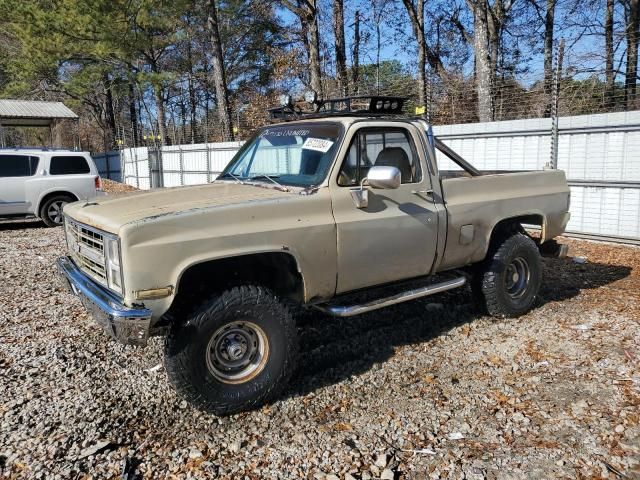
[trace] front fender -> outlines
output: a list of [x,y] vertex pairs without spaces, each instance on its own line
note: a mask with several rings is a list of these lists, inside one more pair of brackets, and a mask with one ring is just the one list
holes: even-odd
[[189,211],[183,213],[152,218],[124,225],[120,230],[121,250],[125,291],[125,301],[129,304],[135,303],[134,291],[174,286],[174,293],[166,299],[154,300],[154,313],[168,309],[181,278],[189,268],[200,263],[251,254],[283,252],[293,256],[304,283],[304,300],[329,297],[335,294],[337,261],[336,244],[336,231],[327,190],[308,196],[293,195],[289,198]]

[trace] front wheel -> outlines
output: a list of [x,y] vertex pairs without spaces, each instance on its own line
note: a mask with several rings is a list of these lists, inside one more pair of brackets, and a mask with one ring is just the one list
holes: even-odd
[[515,318],[528,312],[534,305],[541,285],[542,277],[542,265],[539,250],[531,238],[521,233],[516,233],[506,238],[498,248],[492,252],[478,270],[472,283],[476,296],[482,300],[488,313],[493,316],[502,318],[506,317]]
[[268,290],[255,286],[241,286],[223,292],[205,304],[182,325],[174,325],[166,339],[165,346],[165,364],[170,382],[186,399],[201,409],[220,415],[224,415],[255,408],[275,397],[287,383],[293,369],[297,350],[297,334],[295,324],[287,308]]

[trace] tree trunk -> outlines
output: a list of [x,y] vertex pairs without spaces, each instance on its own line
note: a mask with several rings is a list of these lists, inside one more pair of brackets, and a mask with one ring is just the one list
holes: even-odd
[[209,4],[207,24],[208,31],[212,48],[212,68],[214,79],[214,84],[216,95],[217,107],[218,115],[222,130],[222,134],[224,141],[228,141],[233,140],[233,130],[231,120],[230,108],[228,98],[223,54],[218,25],[217,12],[215,0],[209,0]]
[[196,142],[197,116],[197,104],[195,88],[193,82],[192,74],[190,74],[188,78],[188,90],[189,94],[190,114],[190,126],[191,138],[192,144]]
[[136,99],[134,86],[131,80],[128,84],[129,93],[128,98],[130,119],[131,121],[132,137],[133,147],[137,147],[139,143],[139,129],[138,116],[136,108]]
[[381,28],[379,20],[376,24],[376,42],[377,40],[376,47],[376,94],[380,95],[380,68],[381,46]]
[[333,0],[333,23],[335,39],[336,73],[337,73],[338,86],[341,95],[348,95],[348,81],[346,61],[345,28],[344,30],[344,7],[343,0]]
[[197,112],[197,102],[195,89],[193,79],[194,72],[193,69],[193,58],[191,44],[191,40],[189,38],[187,48],[189,70],[188,68],[188,89],[190,112],[190,124],[191,142],[194,143],[196,142]]
[[607,107],[612,107],[614,104],[614,50],[614,40],[613,35],[614,31],[613,27],[614,19],[614,0],[607,0],[605,19],[605,81],[606,85],[605,90],[605,103]]
[[204,49],[203,54],[203,67],[204,81],[203,79],[204,87],[204,98],[205,116],[204,120],[205,124],[204,129],[204,142],[209,143],[210,120],[210,115],[211,95],[209,85],[209,79],[210,67],[207,58],[208,50],[203,42]]
[[474,28],[475,79],[478,101],[477,110],[478,120],[481,122],[489,122],[493,120],[492,84],[491,83],[492,76],[491,67],[491,61],[489,49],[488,26],[488,16],[487,5],[484,0],[480,0],[473,4]]
[[310,84],[312,89],[317,93],[319,97],[322,97],[321,69],[320,62],[320,38],[318,26],[318,20],[316,0],[308,0],[304,3],[307,5],[307,21],[309,37],[308,42],[310,78]]
[[[556,0],[547,0],[546,7],[544,41],[544,92],[546,100],[544,115],[545,118],[550,118],[552,106],[553,68],[553,52],[554,30],[554,21]],[[614,0],[606,0],[610,1]]]
[[626,29],[625,33],[627,42],[627,59],[625,81],[625,102],[627,110],[635,108],[637,73],[638,51],[638,32],[640,0],[628,0],[626,3]]
[[105,151],[111,150],[113,148],[117,134],[117,130],[113,104],[112,85],[106,73],[103,78],[103,83],[105,90],[105,111],[108,133],[105,137],[105,146],[104,144]]
[[158,132],[160,136],[160,145],[165,146],[167,140],[166,117],[165,108],[163,94],[163,88],[159,85],[154,85],[154,94],[156,106],[158,125]]
[[426,106],[427,96],[427,87],[426,64],[426,54],[424,44],[424,39],[422,39],[422,42],[418,41],[418,57],[417,61],[418,77],[418,102],[419,106]]
[[426,106],[427,79],[426,74],[426,65],[428,53],[428,48],[425,37],[424,30],[424,0],[418,0],[415,6],[412,0],[402,0],[406,9],[410,19],[414,36],[416,40],[418,48],[417,63],[418,87],[418,106]]
[[359,60],[360,40],[361,42],[360,33],[360,15],[359,11],[355,11],[354,32],[353,58],[352,65],[352,80],[353,90],[356,95],[359,91],[359,84],[358,86],[359,78]]
[[187,139],[188,135],[187,130],[187,108],[186,104],[184,100],[184,92],[182,91],[180,96],[181,100],[180,99],[179,105],[181,117],[181,139],[180,144],[184,144],[187,143]]

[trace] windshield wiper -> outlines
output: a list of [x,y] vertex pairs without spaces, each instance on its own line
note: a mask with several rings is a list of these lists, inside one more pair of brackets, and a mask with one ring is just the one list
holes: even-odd
[[248,178],[252,181],[263,178],[269,180],[284,191],[286,192],[290,192],[290,189],[276,181],[275,178],[279,178],[279,175],[268,175],[264,174],[262,175],[258,175]]

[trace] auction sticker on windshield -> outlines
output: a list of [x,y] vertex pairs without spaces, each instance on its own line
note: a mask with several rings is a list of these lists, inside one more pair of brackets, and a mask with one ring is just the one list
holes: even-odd
[[330,149],[334,142],[330,140],[310,137],[307,138],[302,146],[303,149],[313,150],[325,153]]

